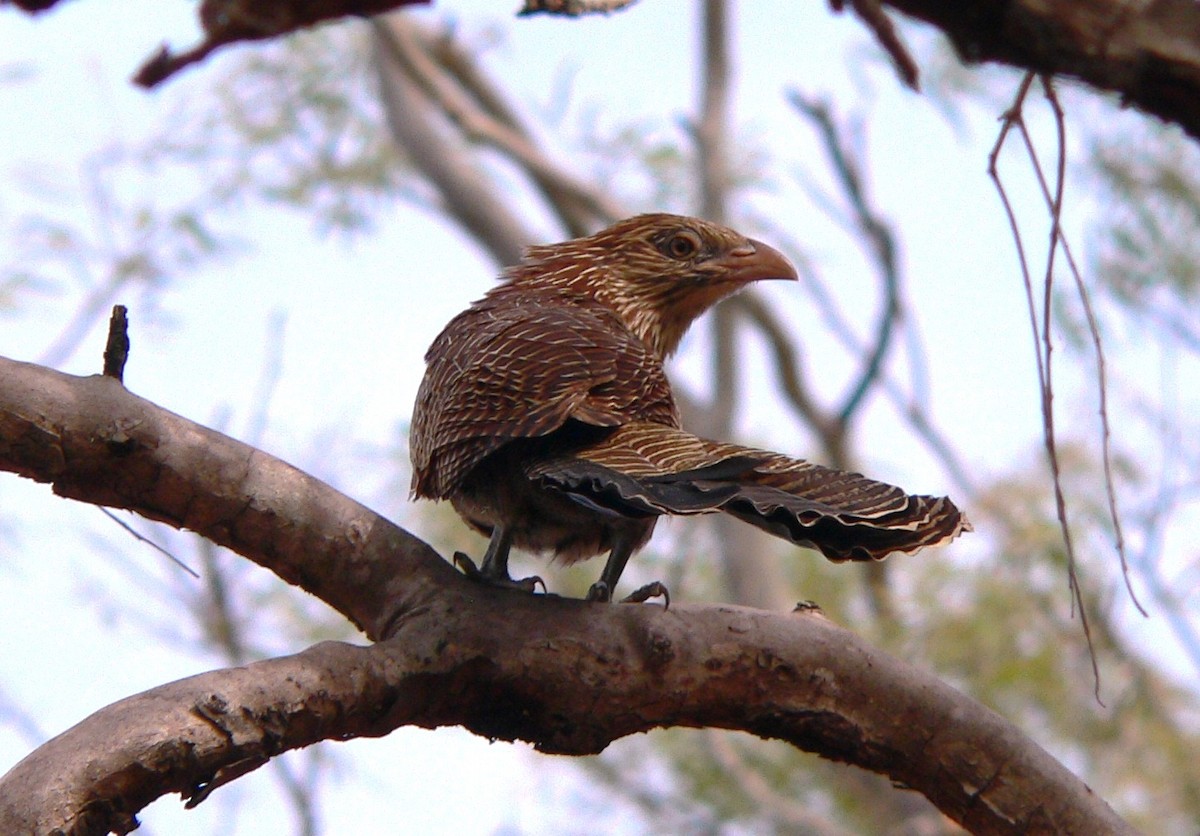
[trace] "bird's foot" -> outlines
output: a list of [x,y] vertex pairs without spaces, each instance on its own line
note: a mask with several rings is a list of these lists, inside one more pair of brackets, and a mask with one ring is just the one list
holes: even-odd
[[597,581],[591,585],[584,600],[592,602],[606,603],[611,601],[611,591],[607,583],[603,581]]
[[[642,603],[652,598],[659,597],[664,598],[664,608],[669,607],[669,591],[662,582],[655,581],[641,587],[621,600],[621,603]],[[612,601],[612,592],[607,583],[603,581],[598,581],[590,587],[586,597],[586,601],[607,602]]]
[[652,598],[662,597],[664,602],[664,609],[669,608],[670,600],[669,591],[665,585],[658,581],[654,581],[639,588],[621,600],[621,603],[642,603],[647,601]]
[[547,592],[546,584],[540,576],[532,576],[520,579],[513,579],[506,574],[496,575],[480,569],[469,556],[462,552],[455,552],[453,556],[453,564],[471,580],[484,584],[500,588],[517,590],[529,593],[534,593],[540,584],[543,594]]

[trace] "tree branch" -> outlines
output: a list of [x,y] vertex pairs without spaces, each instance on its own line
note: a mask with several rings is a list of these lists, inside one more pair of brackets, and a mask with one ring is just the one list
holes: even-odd
[[637,2],[637,0],[526,0],[524,7],[519,11],[517,15],[526,15],[541,14],[576,17],[592,14],[609,14],[623,9]]
[[518,263],[527,247],[538,241],[490,178],[485,177],[462,139],[454,133],[434,102],[406,71],[400,58],[399,43],[393,34],[397,23],[378,19],[371,24],[380,98],[392,137],[420,172],[438,191],[449,214],[502,266]]
[[977,0],[949,3],[938,0],[886,0],[886,4],[941,29],[950,37],[964,63],[998,62],[1048,75],[1062,75],[1078,79],[1099,90],[1119,93],[1122,101],[1159,118],[1179,125],[1194,138],[1200,138],[1200,5],[1192,0],[1146,0],[1134,3],[1123,0],[1091,0],[1087,2],[1047,2],[1043,0]]
[[328,603],[374,639],[385,635],[391,602],[413,596],[414,585],[441,583],[457,574],[425,544],[317,480],[256,449],[180,417],[130,393],[118,381],[105,376],[76,377],[0,357],[0,468],[53,486],[55,494],[103,506],[122,508],[197,534],[253,560]]
[[547,203],[558,216],[563,227],[571,237],[582,237],[596,231],[597,224],[606,225],[633,214],[605,190],[590,186],[566,170],[539,147],[535,136],[509,102],[509,98],[488,73],[484,72],[475,56],[454,37],[451,29],[427,39],[426,47],[437,62],[451,76],[486,115],[507,130],[507,138],[504,132],[493,132],[494,139],[490,144],[524,170],[541,192]]
[[848,1],[860,19],[875,35],[880,44],[890,56],[901,80],[914,91],[919,89],[919,70],[914,59],[888,16],[884,13],[880,0],[831,0],[830,5],[835,12],[842,12]]
[[205,34],[200,43],[180,53],[174,53],[165,45],[140,68],[132,80],[141,87],[152,88],[186,67],[203,60],[219,48],[236,42],[269,39],[345,16],[364,17],[380,14],[408,5],[427,4],[431,0],[275,0],[269,3],[258,0],[203,0],[199,9],[199,19]]
[[839,432],[845,433],[882,373],[884,364],[892,347],[894,331],[904,316],[900,290],[901,279],[897,259],[897,245],[891,228],[868,202],[861,163],[855,158],[828,105],[821,101],[808,98],[797,89],[788,93],[788,101],[813,124],[829,159],[829,164],[852,211],[852,230],[862,241],[861,245],[873,262],[879,282],[882,305],[870,351],[864,352],[863,369],[837,412],[836,423],[840,425]]
[[[629,214],[606,193],[593,188],[564,169],[544,153],[513,111],[470,61],[468,55],[447,36],[437,37],[408,16],[396,15],[373,21],[373,29],[379,49],[380,70],[386,92],[392,76],[402,74],[467,142],[492,147],[510,159],[526,173],[572,234],[583,235]],[[406,135],[414,128],[395,126],[396,119],[412,120],[415,115],[402,111],[393,116],[389,109],[389,121],[398,140],[407,146]]]
[[192,677],[113,704],[43,746],[0,779],[0,832],[128,832],[139,809],[163,793],[179,792],[194,802],[282,751],[324,740],[385,734],[402,725],[461,725],[490,738],[530,741],[543,752],[594,754],[621,736],[665,726],[718,727],[743,730],[885,774],[898,784],[916,789],[976,833],[1131,832],[1101,799],[1014,726],[933,677],[887,656],[815,613],[775,614],[735,607],[605,605],[480,587],[455,573],[423,543],[322,483],[254,449],[160,409],[103,376],[79,378],[0,357],[0,468],[53,484],[56,494],[129,509],[212,538],[318,595],[383,641],[367,648],[327,642],[293,656]]

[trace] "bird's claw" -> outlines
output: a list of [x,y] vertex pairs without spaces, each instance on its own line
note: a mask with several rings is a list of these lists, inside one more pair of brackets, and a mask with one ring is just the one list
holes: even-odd
[[[621,603],[642,603],[652,598],[659,597],[664,598],[664,608],[668,608],[670,599],[669,592],[665,585],[660,582],[656,581],[639,588],[621,600]],[[586,598],[587,601],[602,602],[610,602],[612,598],[612,593],[607,583],[603,581],[598,581],[589,588]]]
[[473,579],[478,579],[482,574],[472,559],[466,553],[459,551],[455,551],[452,561],[454,566],[460,570],[465,575]]
[[621,603],[643,603],[652,598],[661,597],[664,599],[664,609],[669,609],[670,597],[667,587],[659,581],[654,581],[639,588],[621,600]]
[[519,579],[508,578],[506,579],[500,579],[498,585],[507,588],[517,589],[531,594],[536,592],[539,584],[543,594],[547,594],[548,590],[544,581],[540,576],[535,575]]
[[469,556],[459,550],[453,554],[453,564],[471,580],[484,584],[505,589],[512,589],[529,593],[534,593],[540,584],[543,594],[548,591],[544,580],[539,576],[532,576],[520,579],[514,579],[506,575],[494,575],[479,568]]

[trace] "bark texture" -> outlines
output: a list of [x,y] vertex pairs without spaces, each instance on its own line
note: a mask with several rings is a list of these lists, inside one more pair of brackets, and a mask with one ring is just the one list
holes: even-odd
[[928,0],[888,0],[887,5],[934,25],[949,35],[965,63],[998,62],[1037,72],[1079,79],[1096,89],[1119,94],[1123,102],[1180,127],[1194,138],[1200,138],[1200,5],[1192,0],[983,0],[951,3]]
[[401,725],[462,725],[488,738],[530,741],[543,752],[593,754],[624,735],[667,726],[735,728],[870,769],[923,793],[952,817],[977,833],[1131,833],[1103,800],[1010,723],[936,679],[872,648],[812,610],[776,614],[736,607],[607,605],[481,587],[462,578],[421,541],[288,465],[136,397],[110,377],[79,378],[0,358],[0,468],[51,484],[59,495],[138,511],[229,546],[328,601],[380,641],[368,647],[326,642],[290,657],[207,673],[144,692],[103,709],[29,755],[0,780],[0,832],[127,833],[140,809],[161,794],[177,792],[194,802],[284,750],[331,739],[382,735]]

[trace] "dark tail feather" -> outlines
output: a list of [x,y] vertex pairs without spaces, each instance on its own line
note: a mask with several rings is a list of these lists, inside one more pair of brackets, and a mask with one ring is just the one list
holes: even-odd
[[542,462],[530,469],[530,476],[599,512],[625,516],[725,512],[796,544],[815,548],[832,561],[879,560],[894,551],[913,552],[923,547],[947,542],[970,528],[968,520],[948,498],[906,495],[901,489],[865,477],[750,448],[705,441],[672,428],[653,425],[629,425],[599,444],[569,456]]

